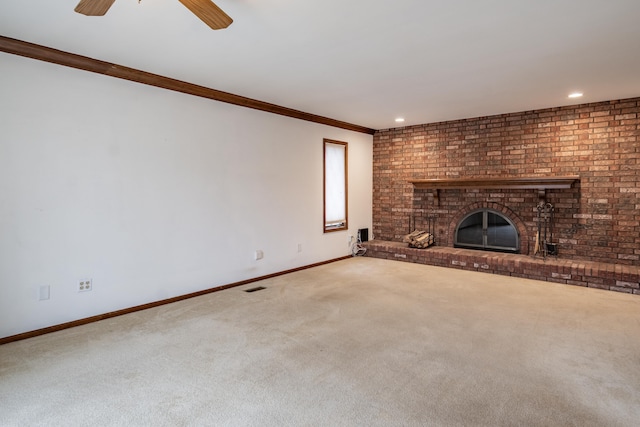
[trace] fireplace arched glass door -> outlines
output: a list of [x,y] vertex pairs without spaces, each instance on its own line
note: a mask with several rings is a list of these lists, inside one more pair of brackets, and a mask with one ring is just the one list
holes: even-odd
[[488,209],[482,209],[470,213],[464,217],[456,227],[454,241],[454,247],[475,249],[492,251],[517,253],[519,248],[519,237],[517,229],[511,220],[500,213],[496,211]]

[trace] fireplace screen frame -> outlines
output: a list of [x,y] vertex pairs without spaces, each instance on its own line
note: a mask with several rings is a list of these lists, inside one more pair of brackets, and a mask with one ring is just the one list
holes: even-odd
[[[471,211],[460,220],[456,226],[454,236],[454,247],[498,252],[519,253],[520,249],[520,237],[518,229],[512,220],[502,213],[493,209],[486,208],[482,208]],[[490,243],[488,232],[489,232],[489,218],[490,214],[496,216],[503,221],[504,225],[510,226],[512,233],[509,240],[515,240],[513,245],[508,245],[500,246]],[[474,242],[465,241],[461,242],[459,239],[460,232],[460,228],[469,218],[478,214],[482,214],[481,242],[476,241]]]

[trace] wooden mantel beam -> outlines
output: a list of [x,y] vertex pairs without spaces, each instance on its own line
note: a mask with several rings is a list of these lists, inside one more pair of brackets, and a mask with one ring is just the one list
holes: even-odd
[[532,177],[488,177],[466,178],[434,179],[421,179],[408,181],[413,185],[415,189],[424,189],[433,190],[434,197],[437,203],[440,190],[455,189],[533,189],[538,190],[539,198],[544,199],[546,195],[546,190],[551,189],[567,189],[572,187],[574,183],[579,182],[580,176],[534,176]]

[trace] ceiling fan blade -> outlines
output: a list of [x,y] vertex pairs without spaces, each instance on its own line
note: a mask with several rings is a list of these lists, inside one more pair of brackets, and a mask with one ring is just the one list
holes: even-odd
[[228,27],[233,21],[229,16],[210,0],[178,0],[207,25],[214,30],[221,29]]
[[106,14],[106,13],[115,1],[116,0],[81,0],[75,8],[75,12],[88,16],[102,16]]

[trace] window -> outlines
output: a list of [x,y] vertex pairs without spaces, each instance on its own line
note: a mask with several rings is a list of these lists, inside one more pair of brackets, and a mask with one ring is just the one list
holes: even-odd
[[323,144],[323,156],[324,176],[323,180],[324,206],[324,232],[343,230],[347,230],[347,215],[348,211],[347,200],[347,181],[348,177],[347,168],[347,143],[328,139],[324,139]]

